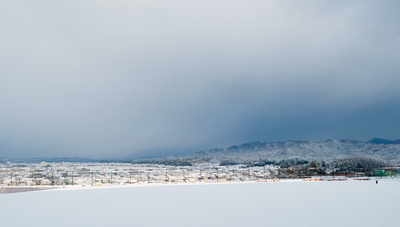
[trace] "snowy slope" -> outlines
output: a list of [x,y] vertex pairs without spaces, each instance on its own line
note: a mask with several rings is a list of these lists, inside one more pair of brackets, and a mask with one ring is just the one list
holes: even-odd
[[331,160],[358,157],[374,158],[388,161],[397,162],[400,160],[400,144],[378,144],[354,140],[328,140],[323,142],[301,141],[273,142],[253,142],[227,148],[204,151],[198,152],[185,156],[185,158],[212,158],[219,161],[223,160],[244,161],[252,161],[262,159],[273,160],[277,160],[293,158],[299,158],[309,160],[323,160],[327,161]]
[[398,211],[400,183],[393,181],[381,181],[377,186],[374,181],[360,182],[353,181],[341,182],[294,182],[218,184],[210,185],[205,184],[138,187],[114,188],[32,192],[0,195],[0,225],[11,227],[21,226],[42,227],[54,226],[63,227],[98,226],[172,226],[176,227],[185,226],[227,226],[231,227],[240,226],[324,226],[329,227],[346,226],[353,227],[398,226],[400,219]]

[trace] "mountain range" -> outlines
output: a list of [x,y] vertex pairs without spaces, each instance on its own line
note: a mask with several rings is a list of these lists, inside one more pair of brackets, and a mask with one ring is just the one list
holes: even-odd
[[328,161],[360,157],[381,160],[393,163],[400,163],[400,140],[392,141],[378,138],[374,138],[367,142],[356,140],[339,140],[313,141],[297,141],[275,142],[251,142],[226,148],[219,148],[197,152],[191,154],[179,156],[170,156],[138,160],[133,160],[133,162],[143,163],[147,162],[152,163],[173,163],[179,160],[182,162],[196,162],[203,161],[219,163],[221,162],[236,163],[243,163],[256,162],[261,160],[268,161],[276,161],[288,159],[298,159],[310,161]]
[[61,158],[24,158],[14,159],[0,158],[0,163],[4,163],[8,161],[15,162],[39,162],[43,161],[50,162],[120,162],[143,163],[154,163],[178,165],[184,165],[199,162],[207,162],[220,163],[222,162],[235,164],[242,163],[242,164],[261,161],[268,162],[272,162],[290,159],[294,159],[310,161],[328,161],[362,157],[375,159],[393,163],[400,163],[400,139],[393,141],[379,138],[375,138],[366,142],[358,140],[337,140],[315,141],[296,141],[274,142],[251,142],[233,146],[226,148],[217,148],[209,150],[201,151],[190,154],[177,156],[167,156],[143,159],[119,159],[99,160],[76,157],[70,158],[65,157]]

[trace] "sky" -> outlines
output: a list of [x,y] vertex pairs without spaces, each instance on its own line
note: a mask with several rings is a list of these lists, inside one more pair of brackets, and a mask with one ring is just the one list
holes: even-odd
[[356,139],[365,141],[377,137],[392,140],[400,138],[400,1],[290,1],[239,1],[233,0],[171,1],[98,0],[38,1],[16,0],[2,2],[0,9],[0,157],[62,157],[113,158],[182,154],[256,141],[269,142],[296,140]]

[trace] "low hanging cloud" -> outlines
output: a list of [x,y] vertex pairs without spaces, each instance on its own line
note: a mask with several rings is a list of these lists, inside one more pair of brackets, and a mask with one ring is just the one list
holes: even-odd
[[372,1],[247,1],[103,1],[73,0],[68,2],[28,1],[8,1],[0,9],[0,156],[15,157],[61,156],[104,157],[146,156],[185,153],[257,140],[262,141],[348,139],[367,140],[375,136],[398,140],[400,129],[399,114],[400,30],[399,2],[393,1],[376,2]]

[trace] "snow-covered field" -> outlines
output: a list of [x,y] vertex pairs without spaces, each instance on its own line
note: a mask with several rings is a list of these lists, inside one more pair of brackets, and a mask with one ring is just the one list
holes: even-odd
[[381,226],[399,226],[400,220],[399,210],[400,198],[400,180],[380,180],[377,186],[374,181],[361,182],[350,180],[346,182],[296,182],[205,184],[128,187],[73,190],[64,189],[0,195],[0,226],[39,226],[43,227],[50,226],[164,226],[340,226]]

